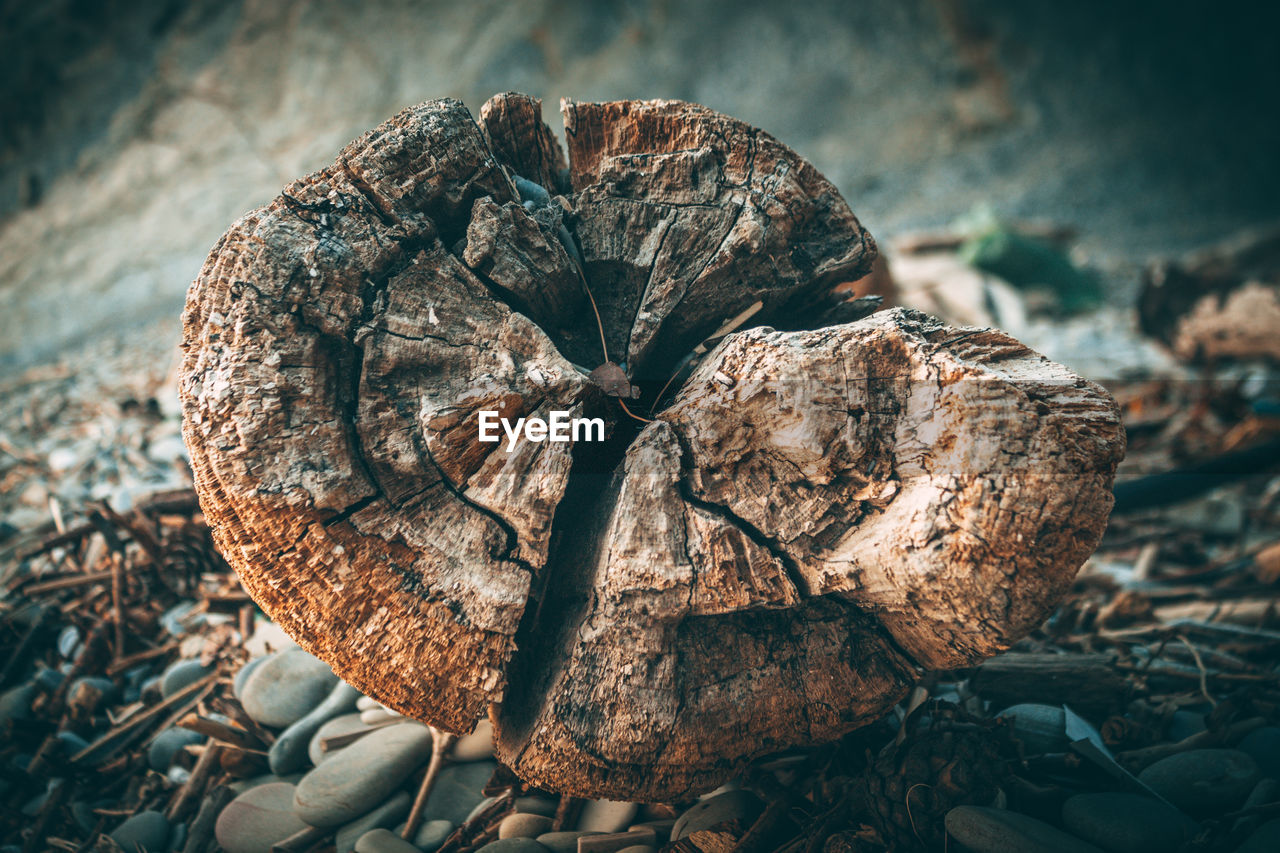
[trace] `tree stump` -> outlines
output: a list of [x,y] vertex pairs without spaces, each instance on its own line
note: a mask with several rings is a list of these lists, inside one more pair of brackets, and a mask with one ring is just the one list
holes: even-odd
[[[1109,395],[994,329],[955,329],[903,309],[831,326],[833,286],[868,272],[876,249],[832,184],[769,134],[699,106],[663,100],[564,105],[569,165],[534,99],[509,93],[488,101],[477,123],[458,101],[432,101],[409,109],[347,146],[332,166],[290,184],[274,202],[241,218],[215,246],[186,300],[181,396],[198,492],[219,545],[263,610],[347,681],[387,705],[452,732],[468,731],[487,710],[494,723],[500,758],[527,781],[572,794],[656,801],[711,789],[755,755],[830,740],[883,714],[924,668],[962,666],[1004,649],[1039,623],[1096,544],[1105,525],[1124,434]],[[605,421],[605,441],[485,443],[477,439],[482,410],[512,419],[564,412]]]

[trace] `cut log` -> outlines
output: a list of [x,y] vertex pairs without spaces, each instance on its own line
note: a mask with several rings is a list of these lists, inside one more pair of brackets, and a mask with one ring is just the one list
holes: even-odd
[[[695,105],[663,101],[565,105],[569,167],[533,99],[508,93],[484,105],[479,127],[458,101],[432,101],[407,110],[344,149],[333,166],[293,183],[271,204],[242,218],[216,245],[187,298],[181,394],[197,489],[219,546],[263,610],[347,681],[387,705],[448,731],[467,732],[486,710],[494,721],[499,757],[528,782],[582,796],[668,801],[713,788],[755,755],[831,739],[884,713],[925,668],[964,666],[1009,646],[1043,618],[1102,535],[1124,437],[1107,393],[996,331],[953,327],[900,308],[834,327],[796,329],[808,306],[829,305],[831,287],[868,271],[875,245],[831,184],[797,155],[761,131]],[[604,440],[481,442],[481,414],[550,419],[556,411],[604,422]]]

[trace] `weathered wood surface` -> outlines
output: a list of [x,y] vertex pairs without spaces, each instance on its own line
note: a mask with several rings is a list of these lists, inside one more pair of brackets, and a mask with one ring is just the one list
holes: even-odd
[[[500,757],[528,781],[583,795],[659,801],[714,787],[745,760],[777,749],[830,739],[885,712],[923,668],[963,665],[1005,648],[1040,620],[1102,535],[1124,434],[1108,395],[997,331],[949,328],[923,315],[897,310],[831,328],[782,332],[836,284],[867,272],[875,245],[823,176],[767,134],[700,107],[672,102],[567,103],[568,167],[533,98],[504,94],[483,107],[479,126],[457,101],[432,101],[407,110],[345,148],[333,166],[291,184],[275,202],[240,219],[215,247],[187,299],[182,387],[184,427],[202,504],[221,547],[263,609],[350,683],[388,705],[451,731],[467,731],[487,710],[495,724]],[[479,443],[477,413],[488,408],[511,418],[562,410],[607,420],[606,443]],[[747,327],[719,343],[680,386],[659,399],[659,386],[703,339],[760,302]],[[584,373],[614,361],[640,389],[631,411],[656,413],[642,425]]]

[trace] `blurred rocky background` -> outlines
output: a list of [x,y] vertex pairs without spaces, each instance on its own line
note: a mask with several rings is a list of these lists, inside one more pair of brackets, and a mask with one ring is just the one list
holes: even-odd
[[205,253],[234,218],[272,198],[286,181],[330,162],[340,145],[408,105],[432,97],[458,96],[474,110],[492,93],[514,89],[542,97],[551,127],[559,130],[558,99],[667,98],[694,100],[762,127],[799,151],[831,178],[881,242],[910,230],[948,226],[982,206],[1005,220],[1040,219],[1075,228],[1074,259],[1102,272],[1108,297],[1132,305],[1141,267],[1154,256],[1181,253],[1280,215],[1277,13],[1261,4],[1087,1],[1069,4],[981,0],[622,2],[433,2],[310,0],[54,0],[32,3],[4,0],[0,29],[0,371],[32,365],[107,335],[176,337],[175,316]]

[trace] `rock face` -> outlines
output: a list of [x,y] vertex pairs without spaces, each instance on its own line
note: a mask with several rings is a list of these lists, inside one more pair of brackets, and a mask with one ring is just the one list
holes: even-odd
[[[262,608],[345,680],[387,706],[454,732],[469,731],[492,703],[498,757],[528,781],[585,795],[653,802],[712,788],[752,755],[833,738],[877,716],[902,695],[919,667],[957,667],[1006,648],[1041,620],[1101,536],[1123,439],[1115,406],[1103,391],[994,330],[956,329],[903,310],[868,317],[830,297],[834,284],[866,273],[876,247],[831,183],[766,133],[695,105],[660,100],[566,105],[567,161],[530,98],[508,93],[483,106],[478,125],[458,101],[433,101],[409,109],[347,146],[333,166],[292,183],[275,202],[240,219],[216,246],[188,296],[181,391],[197,489],[220,546]],[[606,441],[481,443],[478,428],[483,410],[512,418],[562,412],[604,421]],[[243,685],[248,695],[269,663]]]

